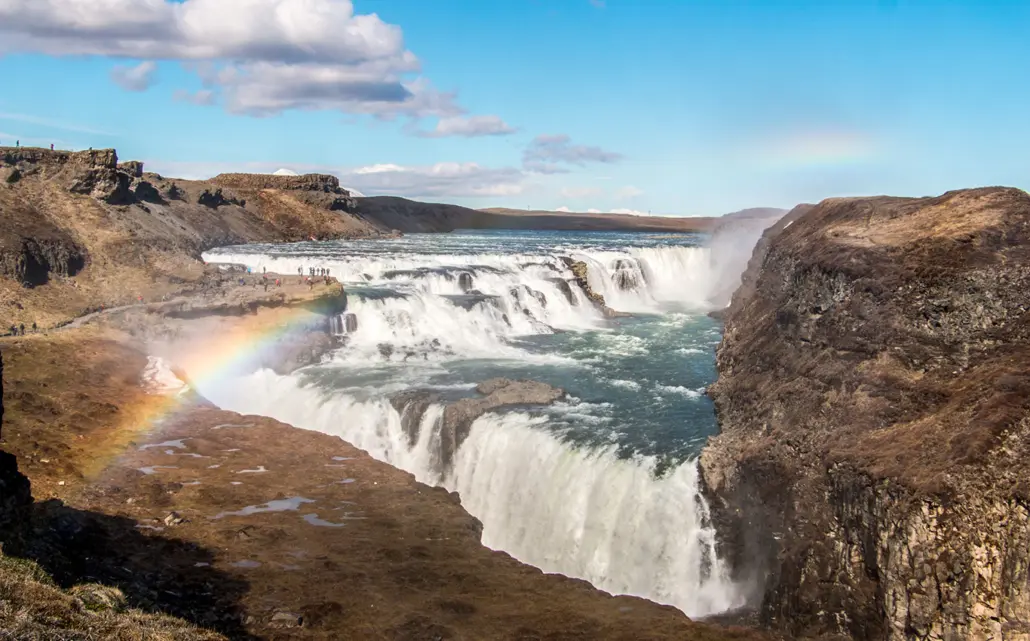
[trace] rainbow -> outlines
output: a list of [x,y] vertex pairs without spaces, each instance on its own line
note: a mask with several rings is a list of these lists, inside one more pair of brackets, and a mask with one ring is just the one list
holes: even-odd
[[253,371],[255,362],[265,356],[271,356],[280,346],[282,339],[295,332],[315,329],[325,321],[325,316],[300,308],[279,308],[271,319],[260,315],[234,319],[210,334],[211,340],[197,340],[184,347],[177,346],[172,369],[176,376],[186,384],[179,392],[153,393],[141,394],[140,402],[128,408],[116,432],[120,437],[106,456],[99,456],[91,463],[88,473],[98,474],[141,438],[150,439],[159,438],[163,427],[170,419],[194,406],[195,396],[187,392],[204,389],[235,376]]
[[838,130],[817,130],[796,133],[768,140],[756,146],[748,155],[750,159],[765,167],[776,169],[789,169],[862,164],[875,156],[877,149],[876,141],[872,137],[854,132]]

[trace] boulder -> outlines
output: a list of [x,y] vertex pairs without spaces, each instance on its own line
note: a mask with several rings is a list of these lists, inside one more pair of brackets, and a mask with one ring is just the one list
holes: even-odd
[[241,207],[245,206],[246,201],[238,198],[230,192],[224,192],[222,188],[217,188],[213,190],[207,188],[201,193],[198,199],[198,204],[212,208],[228,205],[236,205]]

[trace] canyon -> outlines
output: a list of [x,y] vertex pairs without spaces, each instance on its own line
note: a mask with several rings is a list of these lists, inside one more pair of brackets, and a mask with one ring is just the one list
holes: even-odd
[[[14,605],[3,625],[39,635],[52,620],[77,633],[127,638],[141,630],[155,638],[333,638],[349,632],[359,638],[666,639],[1030,639],[1030,509],[1026,468],[1030,446],[1030,195],[1008,187],[961,190],[933,198],[835,198],[783,212],[756,210],[719,222],[473,210],[387,198],[353,198],[333,177],[226,174],[201,182],[160,177],[108,150],[71,153],[2,148],[0,160],[0,327],[37,322],[49,332],[1,339],[3,386],[0,465],[0,595]],[[718,380],[709,388],[720,430],[701,451],[699,471],[723,559],[750,607],[704,623],[638,597],[612,597],[585,582],[541,571],[481,545],[483,524],[465,510],[454,492],[431,487],[339,438],[217,408],[195,390],[184,371],[160,371],[153,356],[188,366],[224,346],[275,331],[275,350],[238,364],[286,374],[317,361],[338,344],[331,327],[346,305],[339,283],[304,284],[290,272],[283,287],[264,291],[258,276],[202,262],[202,252],[221,245],[352,238],[387,239],[402,234],[469,227],[713,231],[713,258],[727,264],[711,291],[724,332],[716,354]],[[477,417],[499,407],[553,404],[565,391],[544,383],[492,379],[460,400],[446,399],[438,457],[449,466]],[[619,264],[607,300],[592,283],[588,261],[568,259],[560,295],[585,298],[604,318],[623,318],[612,296],[644,277]],[[411,441],[435,395],[418,390],[393,398]],[[172,390],[141,387],[140,381],[171,383]],[[728,253],[715,254],[721,231]]]

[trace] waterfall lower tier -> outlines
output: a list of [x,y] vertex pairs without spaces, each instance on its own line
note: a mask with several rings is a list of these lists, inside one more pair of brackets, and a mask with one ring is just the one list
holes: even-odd
[[704,616],[742,605],[740,593],[717,556],[708,509],[698,491],[696,463],[686,461],[656,478],[654,459],[618,457],[613,448],[578,447],[549,433],[545,418],[522,413],[488,414],[476,419],[449,467],[441,465],[440,428],[445,406],[435,403],[422,408],[412,424],[386,400],[323,393],[296,375],[280,376],[267,370],[200,391],[219,406],[239,412],[266,415],[303,428],[340,436],[380,459],[412,473],[420,481],[458,492],[466,509],[484,523],[483,543],[542,569],[585,579],[610,592],[640,596],[678,607],[690,616]]

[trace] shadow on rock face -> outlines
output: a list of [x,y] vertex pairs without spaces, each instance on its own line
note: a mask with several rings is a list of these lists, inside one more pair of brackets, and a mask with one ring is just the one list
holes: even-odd
[[218,631],[234,639],[255,639],[245,631],[240,600],[248,589],[248,583],[212,568],[213,555],[204,548],[184,541],[145,534],[137,529],[135,520],[74,509],[56,499],[34,504],[31,522],[32,534],[22,548],[7,552],[35,560],[64,588],[85,583],[98,583],[118,588],[125,596],[128,605],[146,612],[158,612],[179,617],[201,627]]

